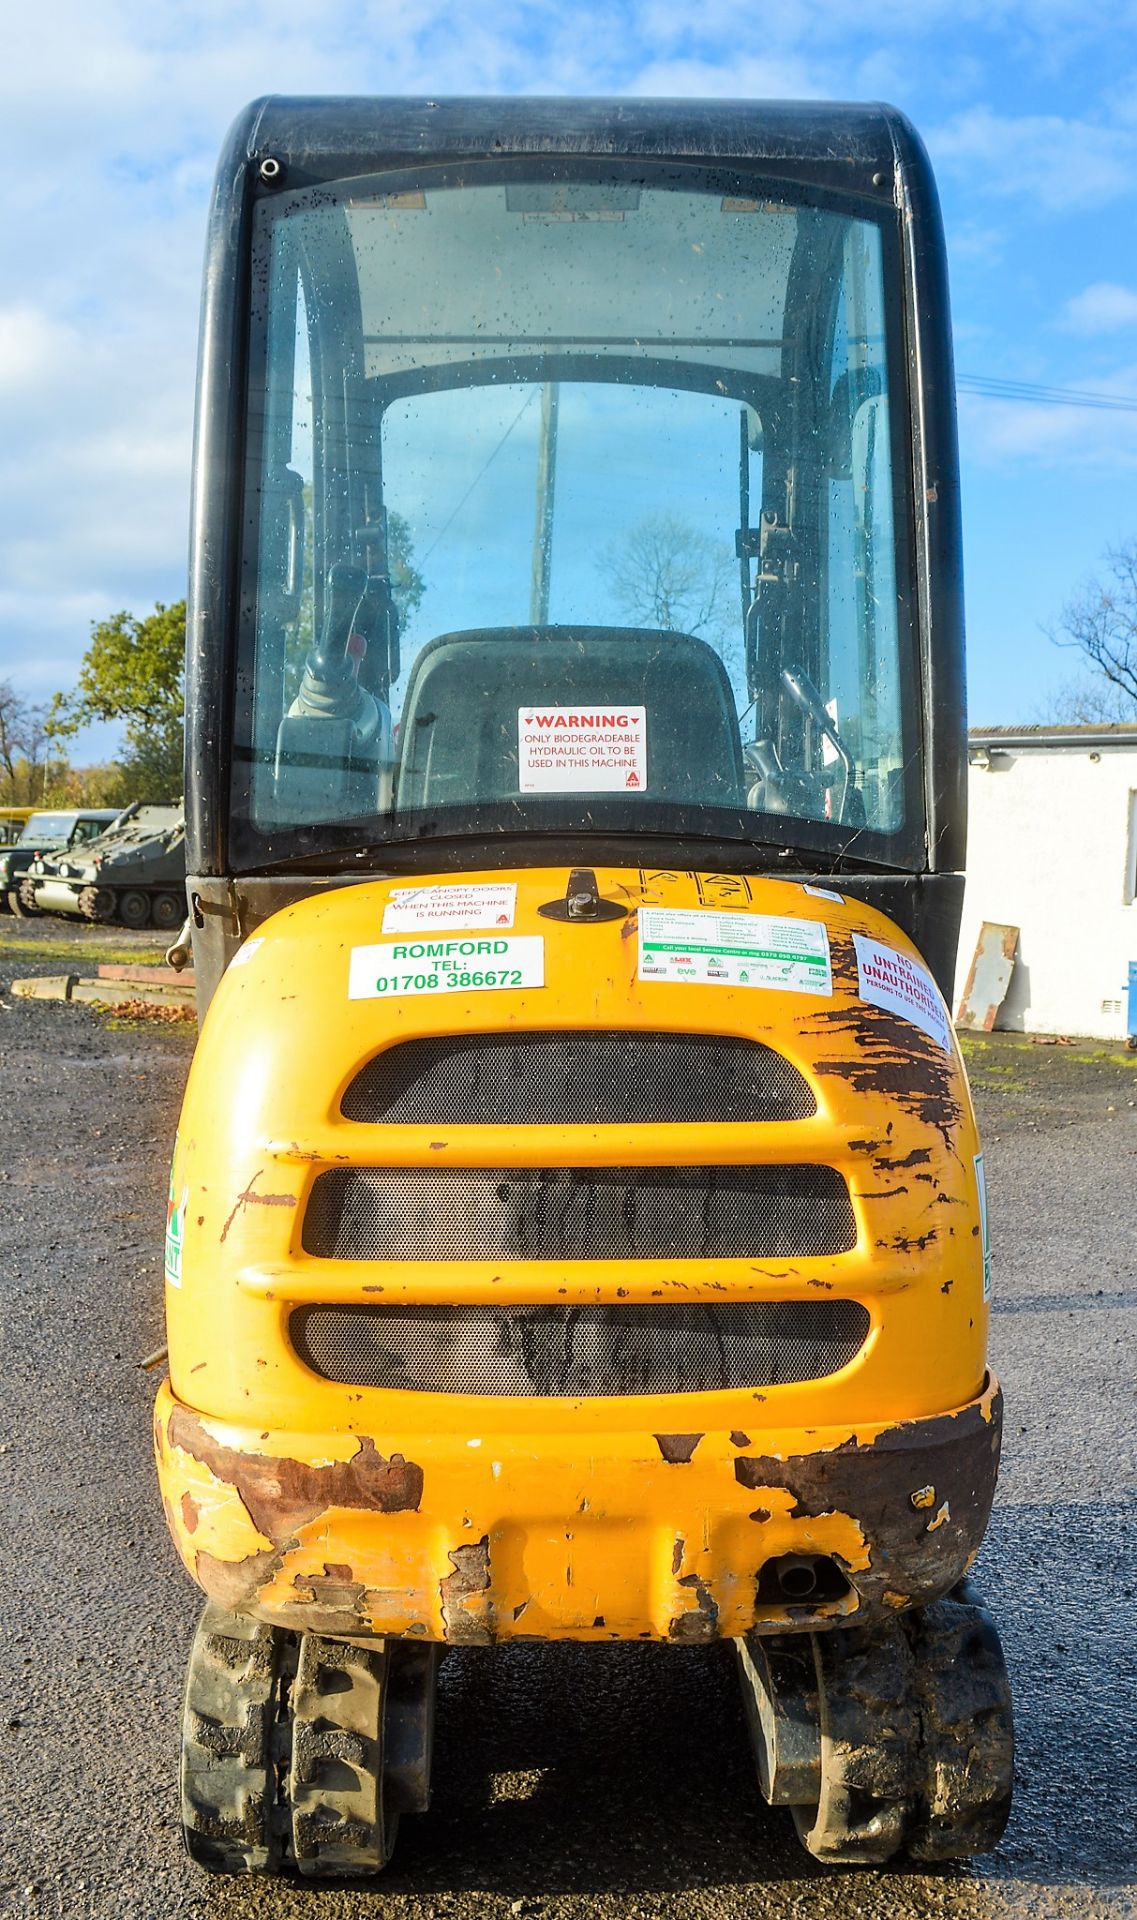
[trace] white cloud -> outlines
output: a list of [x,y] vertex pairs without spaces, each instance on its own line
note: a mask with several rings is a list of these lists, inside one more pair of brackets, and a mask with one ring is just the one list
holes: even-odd
[[966,177],[971,192],[1028,198],[1050,212],[1064,212],[1083,207],[1095,207],[1137,191],[1137,135],[1130,129],[1052,115],[999,116],[983,105],[963,112],[928,136],[928,145],[935,161]]
[[1137,325],[1137,290],[1107,281],[1093,283],[1068,301],[1063,311],[1061,324],[1071,331],[1088,334],[1109,333]]
[[[960,444],[964,456],[992,469],[1026,464],[1036,472],[1049,467],[1062,476],[1074,468],[1086,474],[1107,475],[1137,470],[1137,414],[1069,404],[1051,404],[961,393],[959,400]],[[1080,389],[1105,396],[1137,393],[1137,365],[1116,369],[1107,379],[1079,381]]]
[[[1020,270],[1023,223],[979,195],[1032,200],[1040,213],[1109,207],[1137,181],[1137,113],[1118,79],[1113,91],[1037,86],[1024,111],[999,114],[976,101],[1027,99],[1020,69],[1039,74],[1072,47],[1090,47],[1097,73],[1122,73],[1115,52],[1134,23],[1130,0],[938,0],[881,0],[869,20],[861,0],[792,0],[743,22],[735,0],[577,0],[507,0],[457,16],[446,0],[313,0],[291,12],[262,0],[54,0],[50,9],[8,8],[0,73],[0,117],[21,165],[0,205],[4,273],[0,301],[0,668],[47,692],[73,675],[93,618],[177,596],[184,588],[189,435],[201,252],[210,179],[221,139],[238,108],[258,93],[557,92],[860,98],[890,96],[926,124],[968,102],[929,142],[944,171],[952,253],[974,302],[959,327],[981,372],[1012,354],[1027,301],[1052,314],[1071,286],[1086,288],[1064,308],[1067,325],[1100,332],[1133,295],[1105,278],[1118,269],[1109,255],[1078,255],[1067,285],[1043,298]],[[964,430],[984,462],[1131,464],[1135,418],[967,400]],[[1061,377],[1081,387],[1090,383],[1071,367]]]
[[827,91],[818,68],[798,57],[772,58],[741,56],[733,60],[716,62],[694,58],[657,59],[649,62],[633,76],[628,91],[652,97],[688,97],[752,99],[802,99],[818,97]]
[[29,304],[0,308],[0,392],[5,395],[7,404],[11,404],[32,390],[47,387],[59,362],[69,357],[75,352],[75,339],[71,331]]

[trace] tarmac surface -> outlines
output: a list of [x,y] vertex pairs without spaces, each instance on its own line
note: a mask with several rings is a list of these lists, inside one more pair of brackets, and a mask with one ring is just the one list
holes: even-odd
[[757,1791],[728,1649],[538,1647],[452,1653],[443,1668],[432,1812],[404,1821],[392,1870],[372,1887],[312,1889],[293,1882],[211,1880],[182,1857],[175,1794],[178,1706],[197,1602],[166,1535],[150,1463],[149,1412],[157,1377],[138,1364],[162,1343],[161,1256],[168,1160],[194,1029],[114,1024],[85,1006],[11,1000],[12,977],[77,969],[95,937],[105,958],[151,957],[145,937],[0,919],[0,1915],[52,1920],[403,1920],[403,1916],[682,1916],[684,1920],[987,1920],[1137,1915],[1137,1659],[1137,1439],[1133,1385],[1137,1366],[1137,1063],[1116,1049],[1036,1046],[1006,1035],[968,1047],[986,1152],[995,1252],[992,1352],[1008,1401],[1004,1464],[994,1521],[976,1573],[999,1623],[1016,1690],[1019,1760],[1016,1805],[1001,1848],[973,1866],[922,1872],[820,1869],[798,1847],[788,1815],[765,1809]]

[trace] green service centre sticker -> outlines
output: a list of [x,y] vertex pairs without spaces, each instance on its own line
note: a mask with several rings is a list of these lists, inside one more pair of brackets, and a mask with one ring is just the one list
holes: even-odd
[[825,923],[748,913],[705,910],[640,909],[639,916],[639,980],[692,984],[711,984],[792,991],[827,996],[832,993],[828,932]]
[[544,939],[540,936],[489,936],[409,939],[354,948],[351,952],[348,997],[353,1000],[544,986]]

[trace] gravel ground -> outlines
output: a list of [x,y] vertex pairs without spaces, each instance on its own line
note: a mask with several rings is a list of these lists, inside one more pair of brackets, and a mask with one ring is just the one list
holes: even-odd
[[[1132,1631],[1137,1597],[1137,1468],[1133,1412],[1137,1311],[1134,1244],[1137,1071],[1125,1055],[1097,1047],[1041,1048],[1004,1036],[968,1049],[985,1141],[997,1257],[993,1357],[1007,1390],[1009,1423],[997,1511],[977,1574],[998,1616],[1016,1686],[1020,1763],[1015,1815],[999,1852],[972,1868],[926,1873],[833,1873],[816,1867],[758,1797],[726,1650],[526,1648],[452,1654],[443,1670],[433,1812],[405,1822],[394,1867],[376,1891],[208,1880],[182,1859],[174,1803],[177,1704],[197,1603],[165,1535],[149,1461],[149,1411],[154,1384],[138,1362],[161,1344],[161,1235],[168,1160],[193,1029],[117,1027],[85,1007],[11,1000],[13,976],[79,969],[94,937],[56,923],[0,921],[0,1380],[0,1913],[56,1920],[361,1920],[416,1915],[787,1917],[791,1920],[999,1920],[999,1916],[1137,1915]],[[121,933],[96,935],[102,957],[151,956],[153,942]]]

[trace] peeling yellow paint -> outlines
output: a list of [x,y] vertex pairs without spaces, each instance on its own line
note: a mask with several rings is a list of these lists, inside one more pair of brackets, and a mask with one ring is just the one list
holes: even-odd
[[[186,1565],[206,1577],[250,1586],[242,1605],[282,1624],[342,1620],[346,1608],[365,1631],[491,1637],[685,1637],[771,1629],[789,1614],[756,1599],[766,1561],[785,1555],[828,1556],[852,1584],[848,1599],[818,1609],[818,1620],[907,1602],[909,1572],[890,1564],[889,1515],[906,1512],[927,1563],[942,1554],[946,1580],[976,1546],[957,1486],[919,1455],[868,1520],[847,1479],[862,1454],[879,1483],[892,1458],[903,1475],[909,1423],[926,1422],[950,1451],[952,1413],[974,1408],[995,1426],[995,1387],[986,1378],[982,1254],[970,1170],[977,1144],[964,1075],[957,1053],[929,1055],[913,1027],[909,1056],[894,1030],[867,1026],[876,1015],[857,998],[852,932],[863,932],[909,951],[910,943],[884,916],[853,900],[806,899],[797,883],[762,877],[597,871],[601,892],[685,907],[712,906],[824,920],[833,958],[833,996],[639,981],[629,920],[588,929],[588,968],[581,967],[580,929],[541,918],[536,909],[564,891],[564,871],[519,871],[515,931],[545,940],[545,987],[523,993],[429,995],[379,1004],[347,1000],[347,955],[381,924],[385,881],[299,903],[260,928],[255,1000],[227,974],[205,1022],[181,1118],[178,1175],[189,1193],[180,1286],[167,1291],[171,1386],[160,1395],[156,1440],[164,1505]],[[337,1166],[829,1165],[849,1184],[858,1243],[826,1260],[476,1260],[461,1263],[460,1298],[497,1307],[689,1301],[863,1301],[871,1330],[858,1355],[839,1372],[816,1382],[605,1400],[434,1394],[350,1386],[319,1378],[298,1360],[288,1329],[292,1310],[304,1304],[452,1304],[459,1295],[455,1262],[332,1260],[305,1253],[302,1222],[312,1181]],[[815,1091],[817,1111],[799,1121],[704,1125],[379,1127],[344,1120],[341,1092],[378,1047],[443,1032],[491,1033],[518,1028],[707,1032],[761,1041],[789,1060]],[[278,1526],[271,1512],[276,1460],[285,1479],[326,1475],[345,1500]],[[166,1431],[174,1407],[197,1420],[219,1472]],[[412,1478],[422,1494],[393,1511],[367,1505],[367,1485]],[[803,1461],[844,1474],[841,1497],[801,1499]],[[936,1197],[956,1237],[919,1218]],[[928,1528],[913,1527],[908,1503],[922,1513],[942,1501]],[[258,1463],[252,1485],[233,1462]],[[936,1341],[928,1341],[928,1306],[936,1308]]]

